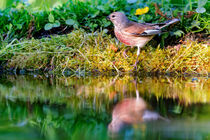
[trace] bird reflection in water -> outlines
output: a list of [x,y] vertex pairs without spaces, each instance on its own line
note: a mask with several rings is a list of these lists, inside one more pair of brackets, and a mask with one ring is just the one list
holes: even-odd
[[130,127],[135,124],[140,125],[145,122],[152,121],[162,120],[165,121],[169,121],[169,120],[161,116],[156,112],[152,111],[147,108],[147,105],[143,98],[140,97],[139,94],[138,90],[136,88],[136,98],[127,98],[119,102],[114,108],[112,114],[112,120],[111,122],[108,126],[108,131],[110,134],[122,132],[120,131],[128,127]]

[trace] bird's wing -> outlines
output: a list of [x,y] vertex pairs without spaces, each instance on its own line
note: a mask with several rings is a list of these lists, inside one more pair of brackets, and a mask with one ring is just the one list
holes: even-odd
[[172,24],[176,23],[180,21],[179,19],[171,19],[173,20],[169,20],[164,23],[165,25],[160,26],[160,30],[161,29]]
[[163,23],[140,23],[147,26],[151,26],[155,27],[159,29],[161,29],[170,25],[176,23],[180,21],[179,19],[171,19],[173,20],[169,20]]
[[149,36],[161,33],[159,26],[155,24],[144,24],[133,22],[128,25],[130,26],[128,26],[122,30],[122,33],[133,36]]
[[159,34],[161,33],[161,29],[169,25],[174,23],[179,22],[179,19],[171,19],[173,20],[169,20],[164,23],[142,23],[130,22],[128,26],[125,28],[124,28],[122,32],[125,34],[133,36],[150,36],[154,35]]

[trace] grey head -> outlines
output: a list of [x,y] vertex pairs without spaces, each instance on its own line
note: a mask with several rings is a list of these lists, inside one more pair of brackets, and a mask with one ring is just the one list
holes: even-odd
[[120,12],[115,12],[111,13],[108,17],[107,15],[107,19],[111,21],[114,25],[115,27],[120,28],[126,27],[129,23],[130,21],[129,20],[124,13]]

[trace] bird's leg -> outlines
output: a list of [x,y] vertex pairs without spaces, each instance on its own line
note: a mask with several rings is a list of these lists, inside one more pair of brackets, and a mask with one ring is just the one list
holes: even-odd
[[125,59],[126,58],[128,57],[126,53],[127,53],[127,51],[131,48],[129,47],[123,51],[123,55]]
[[137,56],[134,66],[133,64],[134,68],[134,70],[135,68],[137,72],[137,65],[139,61],[138,59],[140,54],[140,46],[137,46],[138,50],[137,51]]
[[139,94],[139,90],[137,88],[137,76],[134,81],[136,92],[136,98],[138,101],[140,97]]

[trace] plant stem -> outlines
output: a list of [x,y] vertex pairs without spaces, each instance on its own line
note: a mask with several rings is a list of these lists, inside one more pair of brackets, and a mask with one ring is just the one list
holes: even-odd
[[191,0],[189,0],[190,7],[190,11],[192,11],[192,4]]

